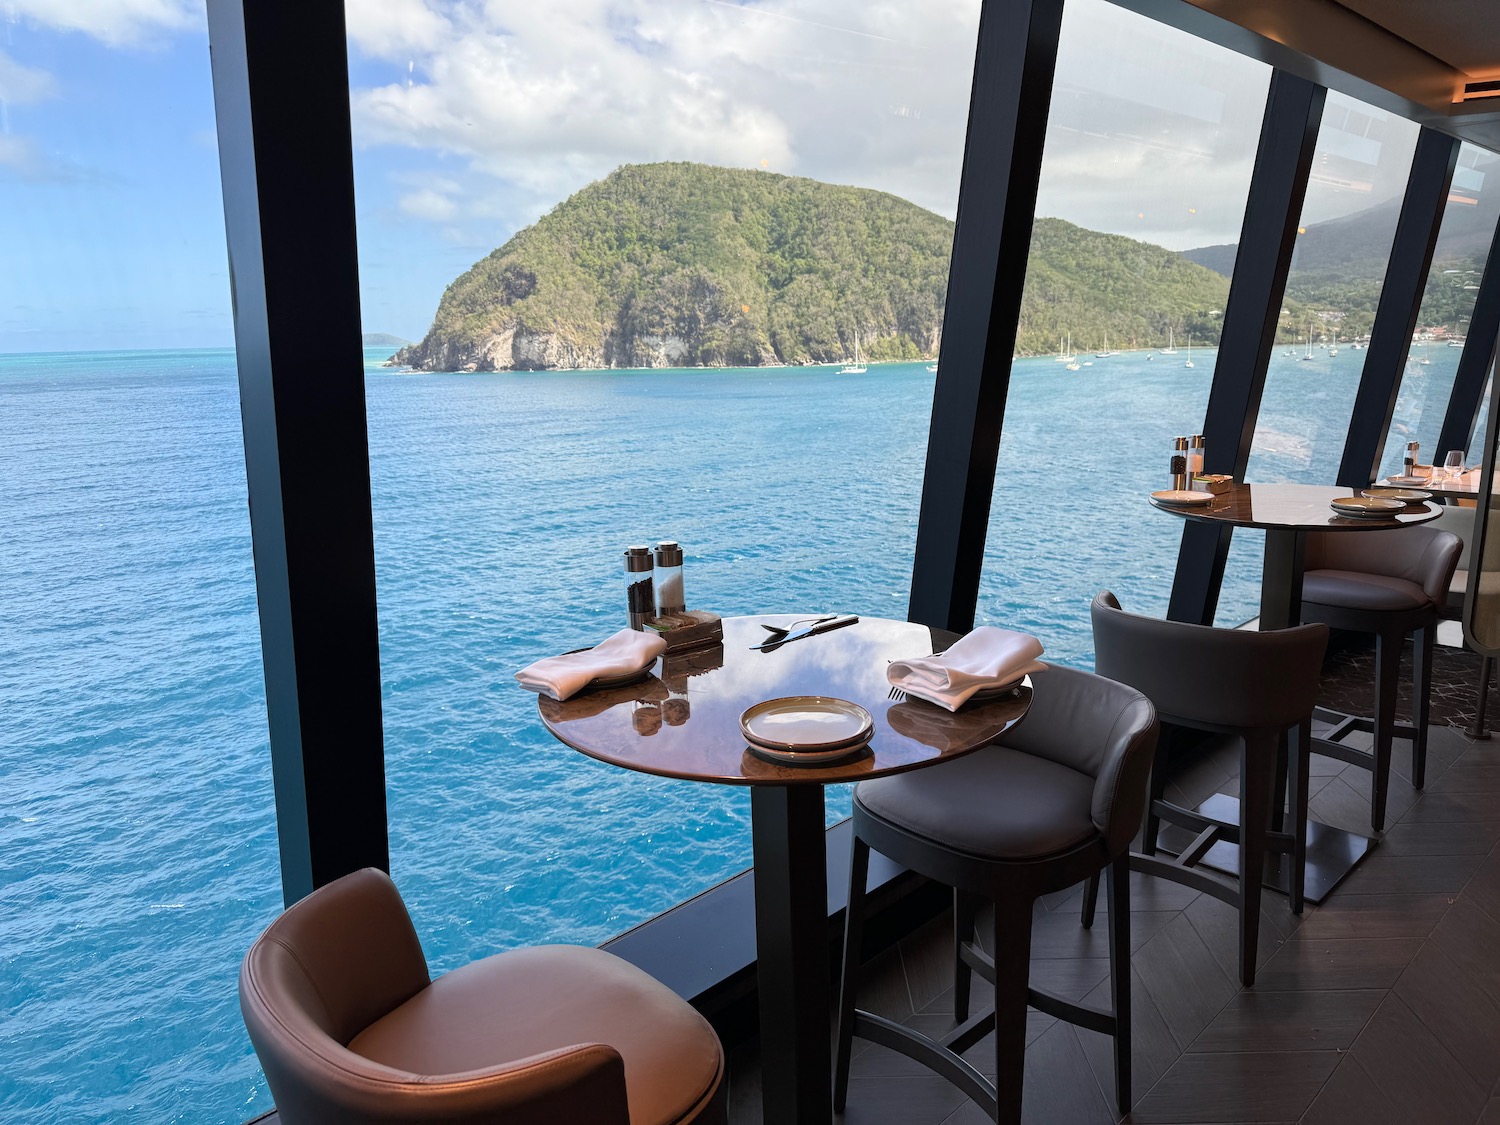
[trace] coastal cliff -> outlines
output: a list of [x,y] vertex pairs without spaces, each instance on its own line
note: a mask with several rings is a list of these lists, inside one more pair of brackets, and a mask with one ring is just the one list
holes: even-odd
[[[430,371],[554,370],[827,363],[933,359],[939,351],[954,223],[887,193],[756,171],[680,163],[624,166],[567,199],[448,285],[426,338],[397,352],[390,363]],[[1226,279],[1163,248],[1045,218],[1036,221],[1017,349],[1021,354],[1050,351],[1070,332],[1081,349],[1105,341],[1116,347],[1154,346],[1172,326],[1205,344],[1218,336],[1216,318],[1228,291]]]

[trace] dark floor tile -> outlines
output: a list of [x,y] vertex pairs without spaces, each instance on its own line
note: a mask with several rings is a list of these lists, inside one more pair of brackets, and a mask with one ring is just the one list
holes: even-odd
[[[1371,834],[1369,798],[1358,793],[1341,776],[1331,780],[1315,797],[1310,797],[1308,805],[1310,819],[1363,835]],[[1351,767],[1351,772],[1359,772],[1356,767]]]
[[[1137,1095],[1151,1088],[1181,1054],[1181,1050],[1152,999],[1141,983],[1138,974],[1132,972],[1131,1025],[1132,1086]],[[1113,1091],[1113,1037],[1077,1029],[1076,1034],[1101,1088],[1107,1091]],[[1112,999],[1107,982],[1085,997],[1085,1003],[1107,1010],[1112,1007]]]
[[1184,909],[1199,897],[1201,893],[1172,880],[1133,871],[1130,882],[1130,896],[1132,913],[1139,912],[1176,912]]
[[1336,1051],[1301,1051],[1289,1052],[1185,1054],[1137,1104],[1129,1119],[1132,1123],[1259,1122],[1297,1120],[1307,1110],[1343,1056]]
[[1073,959],[1045,959],[1032,961],[1030,972],[1031,987],[1049,991],[1068,1000],[1077,1001],[1109,977],[1109,963],[1107,958],[1077,958]]
[[757,1042],[752,1041],[739,1046],[729,1054],[728,1065],[729,1078],[728,1107],[729,1120],[736,1125],[759,1125],[763,1117],[759,1047]]
[[1293,941],[1322,941],[1344,938],[1426,938],[1451,906],[1454,896],[1447,894],[1349,895],[1340,890],[1305,916],[1304,924],[1291,935]]
[[1369,1075],[1352,1054],[1345,1054],[1333,1074],[1324,1086],[1301,1121],[1301,1125],[1412,1125],[1409,1121],[1398,1116],[1397,1111],[1376,1089]]
[[1339,895],[1351,896],[1369,894],[1457,893],[1466,884],[1482,857],[1478,855],[1394,855],[1378,850],[1363,860],[1339,887]]
[[967,1099],[959,1090],[945,1079],[929,1074],[919,1076],[851,1078],[845,1112],[834,1119],[846,1125],[938,1125],[948,1117]]
[[1461,763],[1451,766],[1442,777],[1429,784],[1426,791],[1430,793],[1448,793],[1453,792],[1476,793],[1483,792],[1500,793],[1500,761],[1480,764],[1469,764]]
[[1023,1099],[1023,1125],[1049,1125],[1054,1122],[1066,1122],[1070,1125],[1114,1125],[1117,1118],[1099,1085],[1071,1026],[1059,1022],[1029,1047],[1026,1054]]
[[1406,823],[1423,823],[1457,821],[1489,821],[1500,819],[1500,795],[1489,793],[1444,792],[1426,794],[1401,818]]
[[1259,972],[1256,979],[1256,989],[1263,991],[1390,989],[1420,948],[1421,939],[1351,939],[1289,941],[1283,945]]
[[1398,996],[1388,996],[1352,1047],[1352,1053],[1366,1071],[1378,1092],[1388,1101],[1402,1122],[1472,1122],[1478,1117],[1487,1095]]
[[[1421,795],[1412,785],[1406,775],[1409,771],[1410,752],[1408,744],[1398,741],[1393,756],[1393,767],[1387,785],[1386,827],[1399,820],[1417,801]],[[1356,767],[1345,771],[1338,780],[1351,789],[1366,805],[1365,824],[1369,825],[1368,812],[1373,790],[1373,775],[1371,771]],[[1309,808],[1314,803],[1310,797]],[[1399,761],[1400,769],[1395,766]]]
[[1449,958],[1438,943],[1426,942],[1398,981],[1394,991],[1423,1024],[1460,1063],[1479,1086],[1487,1092],[1500,1078],[1500,1004],[1481,988]]
[[1476,1125],[1500,1125],[1500,1097],[1494,1097],[1488,1103]]
[[[1236,908],[1210,896],[1204,895],[1183,912],[1212,952],[1227,976],[1233,981],[1239,980],[1239,937],[1240,915]],[[1263,966],[1280,947],[1291,927],[1284,922],[1291,917],[1285,897],[1264,893],[1258,928],[1256,967]]]
[[1500,922],[1467,903],[1461,897],[1433,931],[1432,937],[1458,968],[1495,1000],[1500,1001]]
[[[856,1007],[899,1022],[910,1016],[914,1010],[898,945],[887,949],[861,967],[858,979]],[[838,989],[835,981],[833,988]]]
[[1492,919],[1500,923],[1500,857],[1492,853],[1479,864],[1469,882],[1464,888],[1461,896],[1464,902],[1486,913]]
[[1340,1050],[1348,1048],[1369,1020],[1386,994],[1383,990],[1270,992],[1258,988],[1238,993],[1190,1047],[1191,1052],[1254,1051]]
[[903,968],[905,972],[913,1011],[921,1010],[930,1000],[952,986],[954,969],[952,945],[952,925],[951,914],[946,914],[920,928],[899,943]]
[[1490,821],[1418,822],[1404,821],[1393,826],[1382,838],[1379,848],[1379,855],[1427,855],[1488,854],[1500,840],[1500,819]]
[[1180,1048],[1185,1049],[1212,1020],[1238,989],[1185,916],[1180,916],[1164,928],[1133,956],[1132,961],[1144,993],[1151,997]]

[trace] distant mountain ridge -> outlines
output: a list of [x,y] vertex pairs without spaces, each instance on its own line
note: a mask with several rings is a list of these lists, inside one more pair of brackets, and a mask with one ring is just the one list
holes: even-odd
[[[672,163],[624,166],[571,196],[448,285],[426,338],[396,353],[391,362],[427,370],[482,370],[841,363],[858,354],[869,361],[931,359],[939,348],[954,223],[887,193],[756,171]],[[1022,354],[1051,351],[1072,332],[1077,348],[1158,344],[1170,327],[1207,342],[1217,337],[1216,317],[1228,288],[1224,278],[1163,248],[1082,229],[1058,219],[1038,219],[1017,347]]]

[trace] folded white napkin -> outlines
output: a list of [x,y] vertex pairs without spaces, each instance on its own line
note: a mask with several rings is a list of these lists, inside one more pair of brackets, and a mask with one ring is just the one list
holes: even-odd
[[891,662],[886,671],[890,683],[913,695],[955,711],[979,691],[1002,687],[1046,666],[1036,659],[1045,651],[1039,639],[1026,634],[990,626],[981,626],[956,642],[944,654]]
[[571,697],[596,678],[629,674],[647,668],[667,647],[666,639],[658,634],[627,629],[623,629],[592,649],[542,659],[516,673],[515,677],[522,687],[561,701]]

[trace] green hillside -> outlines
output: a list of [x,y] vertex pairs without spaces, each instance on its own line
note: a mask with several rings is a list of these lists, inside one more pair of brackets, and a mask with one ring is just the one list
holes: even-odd
[[[396,354],[392,362],[429,370],[549,369],[842,362],[852,358],[857,340],[862,358],[874,361],[933,358],[939,349],[953,223],[886,193],[752,171],[676,163],[626,166],[575,194],[449,285],[426,338]],[[1076,348],[1156,346],[1169,327],[1207,343],[1214,339],[1227,285],[1223,278],[1165,249],[1043,218],[1038,221],[1017,349],[1024,353],[1055,351],[1059,335],[1072,334]]]

